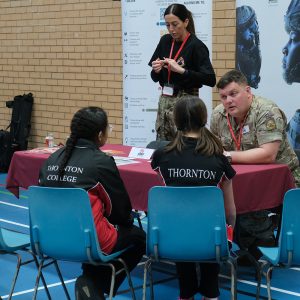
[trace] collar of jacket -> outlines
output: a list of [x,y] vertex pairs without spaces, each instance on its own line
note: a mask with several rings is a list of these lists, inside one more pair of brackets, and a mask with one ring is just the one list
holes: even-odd
[[75,147],[82,148],[99,149],[97,145],[93,141],[81,138],[77,140],[77,142]]

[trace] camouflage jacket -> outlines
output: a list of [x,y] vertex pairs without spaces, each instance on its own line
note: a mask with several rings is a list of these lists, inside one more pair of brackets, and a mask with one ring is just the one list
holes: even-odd
[[[246,119],[244,125],[243,133],[241,141],[241,150],[247,150],[257,148],[266,143],[277,141],[282,141],[276,158],[277,163],[287,164],[292,171],[298,169],[293,176],[300,174],[298,167],[299,163],[296,155],[289,143],[287,138],[286,131],[287,121],[285,115],[274,102],[258,96],[254,96]],[[219,104],[214,110],[212,115],[210,128],[213,133],[220,138],[225,150],[230,151],[236,150],[234,141],[232,138],[227,121],[226,112],[222,104]],[[235,122],[234,118],[230,116],[230,120],[234,132],[237,136],[239,132],[239,125]]]

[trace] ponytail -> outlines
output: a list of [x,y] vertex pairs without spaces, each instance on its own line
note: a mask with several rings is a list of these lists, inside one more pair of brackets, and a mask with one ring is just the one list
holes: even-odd
[[193,18],[192,13],[188,10],[187,9],[188,18],[189,22],[186,29],[187,29],[187,31],[193,34],[196,34],[195,29],[194,21]]
[[66,164],[67,166],[68,161],[70,158],[73,150],[77,142],[77,137],[72,133],[70,137],[67,140],[65,149],[64,156],[61,162],[60,163],[58,171],[58,176],[61,177],[63,176],[65,170]]

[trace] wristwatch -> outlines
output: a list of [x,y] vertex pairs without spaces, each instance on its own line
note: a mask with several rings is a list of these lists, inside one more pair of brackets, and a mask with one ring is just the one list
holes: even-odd
[[228,159],[229,163],[232,163],[232,157],[230,152],[228,151],[224,151],[223,153],[226,158]]

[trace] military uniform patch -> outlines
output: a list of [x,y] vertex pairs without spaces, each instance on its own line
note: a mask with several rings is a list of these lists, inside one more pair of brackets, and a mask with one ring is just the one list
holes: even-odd
[[267,121],[266,126],[267,130],[274,130],[276,128],[276,124],[274,119],[271,119]]

